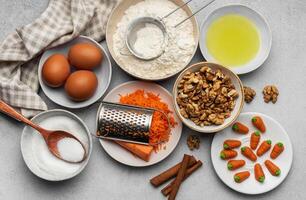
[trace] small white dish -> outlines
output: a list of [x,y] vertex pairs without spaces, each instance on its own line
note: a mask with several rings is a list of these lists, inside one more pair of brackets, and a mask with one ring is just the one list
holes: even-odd
[[[152,92],[160,95],[161,99],[169,106],[169,109],[173,111],[174,120],[178,123],[175,127],[171,129],[171,135],[169,141],[162,146],[166,148],[163,148],[156,152],[153,151],[149,161],[148,162],[144,161],[139,158],[135,156],[130,152],[118,145],[111,141],[99,139],[101,145],[108,154],[114,159],[123,164],[136,167],[143,167],[152,165],[157,163],[161,161],[167,157],[174,150],[178,143],[180,139],[182,131],[182,124],[180,120],[174,111],[172,97],[170,93],[165,89],[159,85],[154,83],[138,81],[133,81],[125,83],[118,86],[113,89],[105,96],[104,101],[119,103],[120,95],[125,95],[133,92],[139,89],[143,90],[146,92]],[[97,120],[96,122],[96,128],[97,126]]]
[[[92,104],[101,98],[106,91],[111,81],[112,72],[112,68],[110,60],[108,55],[105,49],[98,43],[92,39],[88,37],[83,36],[79,36],[71,41],[53,48],[46,50],[43,54],[41,58],[39,63],[38,72],[39,82],[42,89],[48,98],[57,104],[69,108],[82,108],[88,106]],[[102,50],[103,56],[103,60],[100,66],[95,67],[93,71],[96,75],[98,80],[98,86],[94,95],[89,99],[84,101],[78,102],[71,100],[65,91],[63,86],[58,88],[53,88],[46,85],[42,79],[42,75],[41,71],[44,63],[48,57],[56,53],[60,53],[66,56],[68,55],[68,52],[71,46],[78,43],[89,43],[93,44]],[[70,70],[75,71],[75,69],[72,65]]]
[[[200,62],[192,65],[186,68],[177,78],[174,84],[173,89],[173,98],[175,110],[177,114],[185,125],[194,130],[198,132],[205,133],[214,133],[223,130],[234,122],[241,112],[244,104],[244,95],[243,86],[241,81],[239,77],[229,69],[221,65],[213,63],[207,62]],[[232,112],[230,117],[226,119],[224,123],[220,125],[203,126],[203,127],[196,125],[193,121],[182,116],[182,115],[179,110],[180,110],[177,101],[178,90],[177,88],[180,81],[187,72],[193,72],[200,71],[200,70],[203,66],[207,66],[214,70],[220,69],[222,73],[229,76],[235,88],[239,95],[239,96],[236,100],[236,104]]]
[[[252,112],[242,113],[237,120],[238,121],[243,123],[249,127],[249,133],[246,135],[234,133],[230,127],[215,135],[211,147],[211,159],[215,170],[220,179],[229,187],[236,191],[246,194],[251,194],[253,195],[267,192],[275,188],[284,181],[290,170],[293,159],[293,151],[290,139],[284,128],[274,119],[264,114]],[[263,119],[267,129],[265,133],[261,134],[260,143],[265,140],[270,139],[272,142],[272,146],[270,150],[262,156],[257,158],[257,163],[260,163],[266,176],[264,183],[260,183],[255,179],[253,169],[254,163],[241,155],[240,148],[234,149],[238,152],[238,156],[234,159],[244,159],[247,164],[243,167],[234,171],[229,171],[227,168],[227,161],[223,160],[219,157],[220,152],[223,148],[223,142],[227,139],[236,139],[241,141],[243,146],[249,146],[250,135],[257,129],[251,124],[251,118],[256,115],[259,116]],[[281,176],[272,176],[264,165],[266,159],[270,160],[278,166],[281,170]],[[274,160],[269,157],[273,147],[278,142],[283,142],[285,149],[281,155]],[[233,179],[234,174],[241,171],[244,171],[247,170],[251,173],[250,177],[241,183],[236,183]]]
[[262,65],[267,58],[270,52],[272,44],[272,34],[268,24],[264,17],[260,14],[254,10],[248,7],[243,5],[236,4],[234,5],[228,5],[217,9],[210,13],[207,17],[203,22],[200,29],[200,40],[199,44],[201,52],[205,59],[210,62],[214,62],[219,63],[209,52],[206,45],[206,37],[207,31],[212,22],[218,18],[228,14],[236,14],[241,15],[247,18],[253,22],[256,26],[260,36],[260,48],[256,56],[250,61],[246,64],[241,66],[232,66],[234,67],[228,66],[228,67],[237,74],[244,74],[252,71],[256,69]]
[[71,133],[79,139],[85,146],[87,154],[87,158],[81,163],[76,164],[68,163],[57,158],[49,152],[48,148],[43,138],[37,131],[32,128],[27,126],[23,130],[21,138],[21,150],[23,158],[27,166],[33,174],[43,179],[50,181],[60,181],[64,180],[69,179],[77,175],[84,169],[88,162],[90,158],[92,150],[92,139],[89,130],[83,121],[77,116],[71,112],[59,109],[56,109],[43,112],[39,114],[32,118],[32,121],[41,126],[47,129],[54,130],[62,130],[67,131]]

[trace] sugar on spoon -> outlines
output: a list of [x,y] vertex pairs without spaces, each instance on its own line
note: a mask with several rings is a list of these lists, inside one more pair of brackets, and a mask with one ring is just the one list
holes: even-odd
[[[80,163],[85,160],[87,156],[86,149],[84,145],[78,138],[67,132],[66,131],[58,130],[52,131],[54,130],[47,130],[34,123],[19,113],[13,108],[1,100],[0,101],[0,111],[12,117],[13,118],[26,124],[37,130],[43,137],[47,145],[49,150],[53,155],[62,160],[66,162],[73,163]],[[71,158],[71,156],[67,156],[67,153],[71,152],[68,147],[69,152],[65,152],[59,151],[58,145],[60,141],[62,141],[65,139],[72,139],[69,143],[75,146],[80,147],[82,152],[81,156],[77,156],[76,158]]]

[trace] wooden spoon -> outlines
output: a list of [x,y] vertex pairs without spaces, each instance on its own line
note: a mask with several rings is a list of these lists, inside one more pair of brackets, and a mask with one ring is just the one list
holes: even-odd
[[[73,163],[79,163],[85,160],[87,156],[86,149],[83,143],[77,138],[73,135],[65,131],[59,130],[51,131],[53,130],[47,130],[34,123],[19,113],[13,108],[1,100],[0,101],[0,111],[12,117],[13,118],[26,124],[37,130],[43,137],[47,145],[49,150],[53,155],[62,160],[66,162]],[[65,138],[72,138],[74,139],[81,144],[84,154],[82,159],[77,161],[74,161],[63,159],[58,150],[58,146],[57,145],[60,140]]]

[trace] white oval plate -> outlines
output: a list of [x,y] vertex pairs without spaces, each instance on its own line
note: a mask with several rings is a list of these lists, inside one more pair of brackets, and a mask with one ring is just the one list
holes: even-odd
[[[64,180],[69,179],[77,175],[84,169],[88,162],[91,155],[92,149],[92,141],[89,129],[87,127],[83,121],[77,116],[71,112],[59,109],[56,109],[47,111],[41,113],[32,118],[32,121],[41,126],[47,129],[54,130],[63,130],[71,133],[79,139],[85,145],[87,153],[87,158],[83,162],[78,164],[74,164],[68,163],[58,159],[49,152],[47,144],[43,150],[39,148],[40,144],[44,146],[45,142],[43,138],[37,131],[32,128],[27,126],[23,130],[21,138],[21,150],[23,158],[27,166],[33,174],[43,179],[51,181],[60,181]],[[57,119],[57,123],[52,123],[53,119]],[[59,118],[61,119],[59,123]]]
[[200,33],[200,49],[202,54],[207,61],[214,62],[218,62],[209,52],[206,45],[206,36],[208,28],[213,21],[222,16],[229,14],[237,14],[246,17],[252,21],[256,26],[259,32],[260,36],[260,48],[255,58],[254,58],[246,64],[241,66],[232,66],[234,67],[228,66],[228,67],[237,74],[244,74],[252,71],[256,69],[262,65],[267,58],[270,52],[272,44],[272,34],[268,24],[264,17],[260,14],[252,9],[246,6],[242,5],[229,5],[222,7],[215,10],[211,13],[208,16],[203,22],[201,26]]
[[[275,188],[284,181],[291,168],[293,157],[293,151],[290,139],[284,128],[274,119],[264,114],[252,112],[242,113],[237,120],[248,126],[250,130],[247,135],[245,135],[234,133],[230,127],[215,135],[211,147],[211,158],[215,170],[220,179],[229,187],[236,191],[246,194],[259,194],[267,192]],[[241,140],[242,144],[241,146],[249,146],[250,136],[256,129],[251,122],[251,118],[256,115],[261,116],[265,123],[267,129],[265,133],[261,134],[260,144],[263,140],[271,139],[272,143],[272,147],[269,152],[266,153],[262,156],[257,158],[257,163],[261,164],[266,177],[264,183],[260,183],[255,179],[253,171],[254,162],[250,161],[240,154],[240,149],[237,148],[238,156],[234,159],[244,159],[247,164],[243,167],[234,171],[229,171],[227,168],[227,161],[222,160],[219,156],[220,152],[223,148],[223,142],[227,139],[236,139]],[[277,177],[271,175],[263,163],[267,158],[281,168],[281,175]],[[285,147],[284,151],[276,160],[270,159],[270,153],[273,147],[278,142],[282,142]],[[241,183],[236,183],[233,179],[235,172],[249,170],[251,174],[250,177]]]
[[142,160],[120,146],[111,141],[99,139],[100,143],[106,152],[114,159],[123,164],[136,167],[140,167],[149,166],[157,163],[161,161],[167,157],[174,150],[178,143],[180,139],[182,131],[182,124],[180,120],[176,114],[173,107],[173,102],[171,94],[165,89],[159,85],[154,83],[138,81],[132,81],[130,82],[124,83],[118,86],[113,89],[105,96],[104,101],[113,102],[119,102],[120,97],[119,94],[123,95],[134,92],[135,90],[140,89],[145,90],[145,92],[152,92],[156,94],[159,94],[162,100],[163,101],[168,104],[169,108],[173,113],[174,118],[177,123],[176,127],[171,129],[171,135],[169,141],[163,145],[167,148],[163,148],[156,152],[153,151],[149,161],[147,162]]
[[[42,89],[48,98],[57,104],[69,108],[82,108],[90,105],[100,99],[106,91],[110,83],[112,74],[112,68],[110,60],[108,55],[104,48],[98,43],[92,39],[88,37],[83,36],[79,36],[73,40],[66,43],[50,49],[46,50],[43,54],[41,58],[39,63],[38,72],[39,82]],[[78,102],[71,100],[65,91],[63,86],[58,88],[52,88],[46,85],[42,79],[41,73],[43,65],[47,58],[53,54],[58,53],[63,54],[67,56],[70,47],[77,43],[90,43],[95,45],[102,50],[103,54],[103,59],[102,63],[93,70],[98,78],[98,86],[94,95],[89,99],[84,101]],[[75,67],[71,67],[71,71],[75,71]]]

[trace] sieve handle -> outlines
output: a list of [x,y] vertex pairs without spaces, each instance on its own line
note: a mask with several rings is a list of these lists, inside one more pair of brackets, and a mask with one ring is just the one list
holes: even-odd
[[198,13],[203,9],[205,8],[214,2],[216,0],[211,0],[210,2],[206,4],[195,12],[190,16],[186,18],[174,26],[175,28],[182,24],[189,19]]
[[165,18],[166,18],[177,11],[178,10],[185,6],[186,5],[193,0],[190,0],[188,1],[184,4],[172,11],[160,19],[163,20]]
[[[205,8],[214,2],[216,0],[212,0],[206,4],[195,12],[190,16],[189,16],[174,26],[176,28],[180,25],[182,24],[189,19],[198,13],[203,9]],[[194,0],[188,0],[188,1],[179,7],[175,9],[160,19],[161,21],[166,18],[173,14],[174,13],[178,10],[190,3],[190,2]]]

